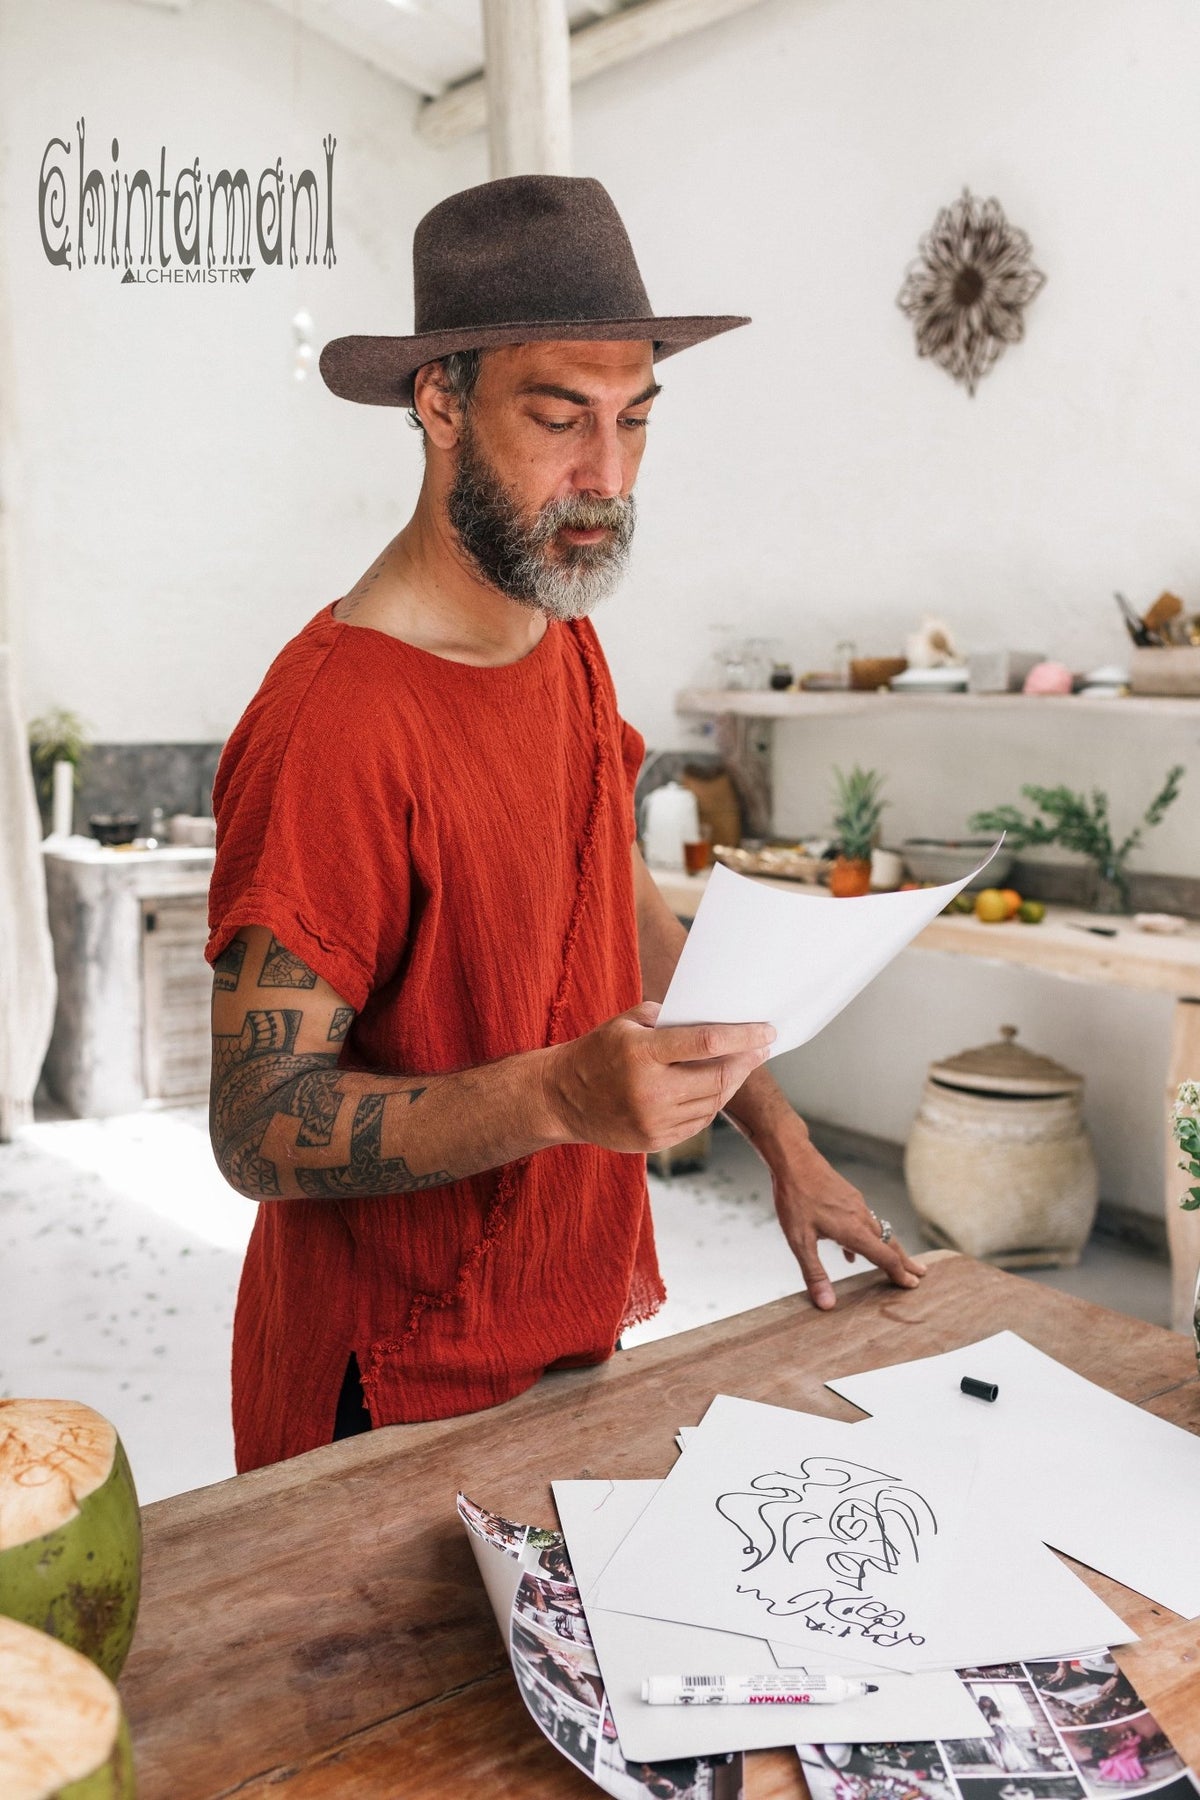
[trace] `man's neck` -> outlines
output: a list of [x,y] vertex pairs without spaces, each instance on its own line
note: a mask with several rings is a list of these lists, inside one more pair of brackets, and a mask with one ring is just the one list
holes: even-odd
[[432,501],[428,481],[423,487],[412,518],[334,609],[334,617],[350,625],[371,627],[431,653],[454,661],[483,666],[500,666],[520,660],[537,646],[549,623],[542,612],[510,600],[475,574],[455,541],[443,510]]

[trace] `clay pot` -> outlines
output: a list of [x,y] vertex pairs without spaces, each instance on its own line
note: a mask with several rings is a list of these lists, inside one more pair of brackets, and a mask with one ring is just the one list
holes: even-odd
[[910,1198],[930,1240],[1010,1268],[1075,1265],[1090,1233],[1098,1204],[1097,1170],[1082,1115],[1083,1079],[1047,1057],[1036,1056],[1015,1043],[1015,1029],[1004,1027],[1002,1041],[932,1064],[905,1151],[905,1172]]
[[836,897],[859,897],[869,893],[871,884],[871,863],[869,859],[851,859],[839,854],[832,865],[829,883],[831,893]]

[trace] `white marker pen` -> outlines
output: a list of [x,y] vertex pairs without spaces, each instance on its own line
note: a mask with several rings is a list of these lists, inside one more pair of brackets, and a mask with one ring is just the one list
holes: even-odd
[[861,1697],[878,1690],[877,1684],[837,1677],[828,1677],[798,1672],[793,1677],[781,1671],[745,1676],[723,1675],[654,1676],[642,1679],[642,1701],[651,1705],[791,1705],[832,1704]]

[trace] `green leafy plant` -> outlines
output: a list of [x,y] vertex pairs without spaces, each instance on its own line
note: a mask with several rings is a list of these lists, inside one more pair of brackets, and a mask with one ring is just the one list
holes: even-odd
[[880,798],[884,778],[877,772],[864,770],[856,765],[848,774],[834,767],[836,812],[833,823],[841,854],[850,861],[869,861],[883,810],[888,803]]
[[[1187,1082],[1180,1085],[1173,1111],[1173,1134],[1185,1157],[1177,1166],[1200,1184],[1200,1120],[1196,1115],[1200,1105],[1200,1086],[1193,1082]],[[1181,1208],[1191,1211],[1200,1210],[1200,1185],[1190,1187],[1180,1202]]]
[[1118,843],[1114,837],[1107,794],[1094,788],[1089,797],[1061,785],[1051,788],[1025,784],[1020,791],[1037,809],[1031,816],[1010,804],[972,814],[969,829],[982,832],[1004,832],[1012,848],[1054,844],[1089,857],[1094,863],[1102,880],[1115,886],[1123,907],[1128,905],[1128,858],[1141,843],[1145,830],[1158,825],[1178,795],[1184,771],[1183,765],[1172,766],[1161,788],[1144,813],[1140,822]]
[[49,806],[52,797],[54,764],[59,761],[70,762],[76,771],[76,780],[88,748],[86,723],[76,714],[64,709],[56,709],[31,722],[29,729],[29,742],[36,794],[43,809]]

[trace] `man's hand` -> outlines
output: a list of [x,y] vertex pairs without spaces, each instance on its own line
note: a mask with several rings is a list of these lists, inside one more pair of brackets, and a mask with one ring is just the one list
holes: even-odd
[[657,1002],[646,1002],[582,1037],[553,1048],[546,1065],[547,1103],[564,1140],[586,1142],[619,1152],[646,1153],[675,1145],[704,1128],[766,1057],[776,1030],[767,1024],[711,1024],[653,1029],[660,1008]]
[[788,1155],[767,1158],[771,1166],[775,1204],[781,1227],[798,1262],[813,1305],[825,1311],[835,1306],[834,1288],[819,1259],[816,1240],[823,1237],[838,1243],[852,1262],[858,1254],[881,1269],[898,1287],[915,1288],[926,1271],[925,1266],[909,1257],[894,1237],[885,1243],[878,1220],[859,1191],[824,1159],[804,1134]]
[[[816,1240],[822,1236],[838,1242],[851,1260],[858,1254],[879,1266],[897,1286],[915,1287],[926,1269],[907,1257],[897,1241],[884,1242],[879,1222],[857,1190],[830,1166],[811,1143],[806,1128],[768,1072],[751,1064],[743,1087],[721,1104],[729,1120],[746,1136],[771,1170],[777,1214],[785,1236],[799,1263],[813,1304],[824,1311],[835,1305],[834,1290],[817,1257]],[[633,861],[640,952],[645,992],[664,995],[687,935],[664,901],[636,846]],[[698,1130],[708,1120],[698,1117],[693,1129]],[[727,1032],[733,1027],[709,1027]],[[625,1017],[636,1018],[643,1008]]]

